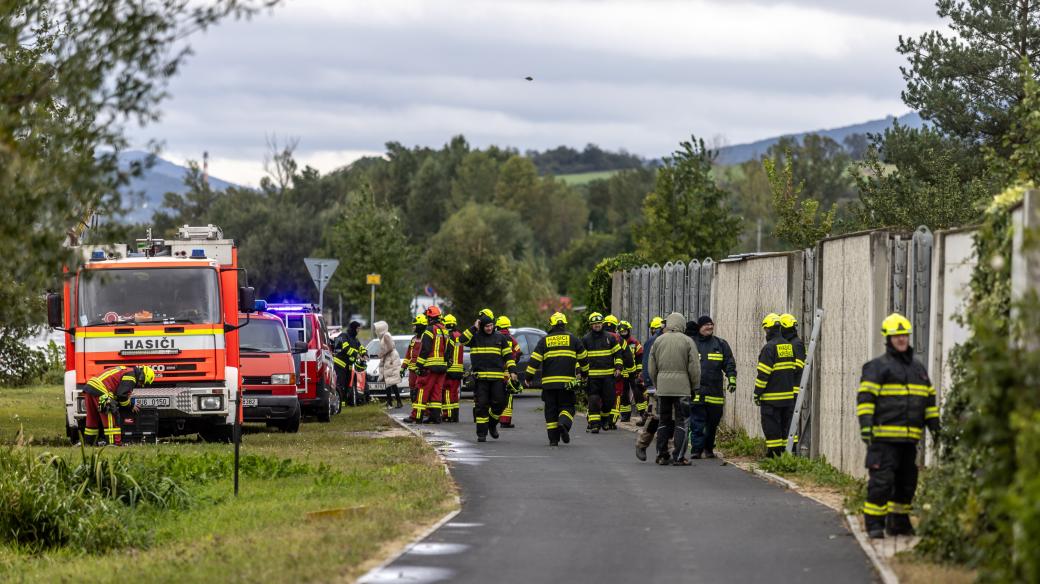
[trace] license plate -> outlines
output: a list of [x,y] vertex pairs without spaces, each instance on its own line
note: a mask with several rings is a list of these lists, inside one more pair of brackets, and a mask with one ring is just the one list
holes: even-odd
[[170,397],[145,397],[143,398],[135,398],[134,402],[136,406],[143,407],[153,408],[164,407],[170,407]]
[[366,390],[386,390],[386,382],[368,382],[366,385]]
[[254,407],[258,406],[258,402],[259,402],[258,398],[243,398],[243,407]]

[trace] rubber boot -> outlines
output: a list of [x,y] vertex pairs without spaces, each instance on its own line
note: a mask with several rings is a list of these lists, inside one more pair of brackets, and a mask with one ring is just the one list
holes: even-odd
[[488,433],[492,438],[497,440],[499,438],[498,425],[497,421],[493,420],[488,424]]
[[877,516],[864,514],[865,526],[869,537],[873,539],[883,539],[885,536],[885,528],[886,518],[883,516]]
[[900,513],[888,513],[886,520],[886,534],[892,536],[914,536],[916,533],[908,515]]

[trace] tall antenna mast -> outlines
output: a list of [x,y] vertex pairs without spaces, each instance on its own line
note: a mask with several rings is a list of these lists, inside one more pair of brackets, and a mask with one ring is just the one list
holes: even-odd
[[204,151],[203,156],[203,173],[202,178],[203,184],[207,189],[209,186],[209,181],[208,160],[209,156],[208,151]]

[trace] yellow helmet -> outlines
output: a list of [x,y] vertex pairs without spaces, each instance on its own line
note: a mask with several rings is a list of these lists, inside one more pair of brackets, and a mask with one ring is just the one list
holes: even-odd
[[790,328],[796,326],[798,322],[796,318],[792,314],[786,313],[779,316],[779,322],[783,328]]
[[494,313],[490,309],[486,308],[478,312],[478,317],[485,317],[493,321],[494,321],[495,317]]
[[594,312],[589,315],[588,320],[589,323],[600,323],[604,322],[604,318],[602,314],[598,312]]
[[496,319],[495,324],[496,328],[500,329],[504,329],[509,328],[512,326],[510,319],[505,315],[501,315]]
[[421,314],[417,314],[414,319],[412,323],[414,325],[420,325],[424,326],[428,325],[428,321],[425,315]]
[[617,317],[612,314],[608,314],[604,319],[604,323],[611,325],[616,326],[619,324]]
[[452,314],[448,314],[443,317],[443,323],[447,326],[457,326],[457,319]]
[[154,369],[150,366],[145,365],[141,367],[141,372],[143,377],[142,381],[143,385],[150,385],[154,382],[156,375]]
[[764,317],[762,323],[763,328],[771,328],[775,326],[780,323],[780,316],[775,313],[770,313]]
[[650,329],[658,329],[664,327],[664,320],[659,316],[655,316],[650,322]]
[[618,324],[618,329],[621,330],[629,330],[629,332],[632,328],[631,324],[627,321],[622,320]]
[[908,335],[912,332],[912,323],[904,316],[897,313],[893,313],[883,320],[881,328],[883,336],[887,337],[891,336]]
[[550,327],[556,326],[560,324],[567,324],[568,322],[566,315],[560,312],[556,312],[551,315],[549,321]]

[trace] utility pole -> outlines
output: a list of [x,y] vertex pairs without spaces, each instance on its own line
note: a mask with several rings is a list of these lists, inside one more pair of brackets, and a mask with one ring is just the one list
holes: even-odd
[[370,306],[370,319],[369,324],[374,338],[375,335],[374,327],[375,319],[375,301],[376,287],[381,285],[381,274],[368,274],[366,277],[366,283],[371,287]]
[[762,234],[763,222],[761,218],[758,218],[756,224],[757,222],[756,243],[756,253],[761,253],[762,249]]

